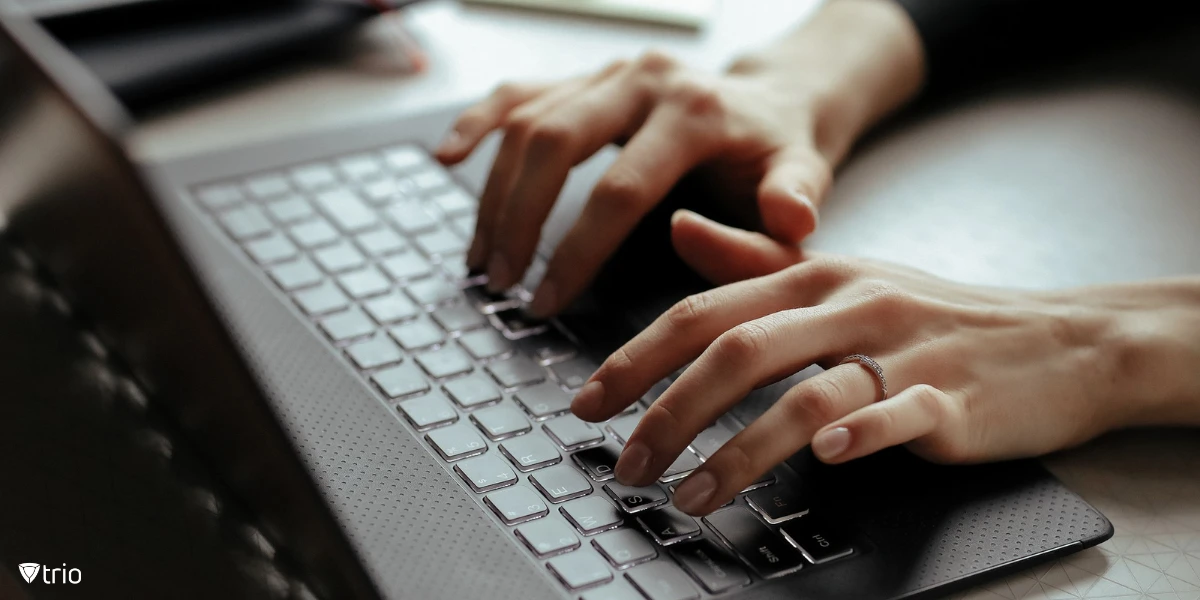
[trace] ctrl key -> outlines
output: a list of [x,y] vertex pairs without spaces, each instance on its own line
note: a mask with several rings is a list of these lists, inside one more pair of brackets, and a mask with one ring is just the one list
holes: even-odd
[[819,564],[852,555],[854,551],[848,540],[848,535],[840,529],[810,520],[806,519],[787,524],[780,529],[790,544],[798,548],[813,564]]

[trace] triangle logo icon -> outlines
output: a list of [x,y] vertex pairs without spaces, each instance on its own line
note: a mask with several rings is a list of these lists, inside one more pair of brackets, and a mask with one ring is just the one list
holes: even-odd
[[38,563],[22,563],[18,565],[19,571],[21,575],[27,583],[31,583],[41,569],[41,565]]

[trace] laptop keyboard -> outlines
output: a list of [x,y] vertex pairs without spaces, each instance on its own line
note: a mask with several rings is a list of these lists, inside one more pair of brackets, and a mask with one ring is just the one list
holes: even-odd
[[526,282],[505,293],[488,292],[483,277],[467,272],[462,259],[474,229],[475,199],[421,148],[403,144],[194,187],[195,200],[325,338],[384,397],[398,419],[471,491],[480,505],[511,533],[515,551],[529,553],[572,597],[587,600],[686,600],[728,592],[854,554],[852,539],[816,511],[789,466],[780,466],[712,515],[698,521],[670,506],[675,485],[742,428],[728,415],[701,433],[655,485],[644,488],[625,487],[612,478],[621,447],[666,381],[619,416],[601,425],[581,421],[568,412],[573,394],[598,367],[558,323],[531,320],[521,309],[543,264],[536,264]]

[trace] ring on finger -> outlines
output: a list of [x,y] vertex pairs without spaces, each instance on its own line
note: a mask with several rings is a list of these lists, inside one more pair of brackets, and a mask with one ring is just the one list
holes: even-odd
[[882,401],[888,399],[888,392],[887,381],[882,368],[877,361],[864,354],[851,354],[842,359],[839,364],[856,363],[861,365],[873,374],[877,381],[880,389],[880,398],[876,401]]

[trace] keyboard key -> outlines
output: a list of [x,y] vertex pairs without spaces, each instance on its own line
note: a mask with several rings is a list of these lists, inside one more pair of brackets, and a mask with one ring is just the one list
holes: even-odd
[[421,192],[428,193],[440,188],[444,187],[450,184],[451,180],[447,173],[438,167],[434,167],[414,173],[410,178]]
[[465,239],[472,239],[476,226],[476,215],[471,213],[451,218],[450,223],[450,228]]
[[515,533],[520,540],[536,554],[541,558],[573,550],[580,546],[580,541],[570,526],[560,520],[548,519],[525,524],[515,529]]
[[501,400],[501,393],[489,379],[479,373],[476,373],[447,382],[442,386],[450,398],[461,407],[468,410],[496,403]]
[[480,493],[502,488],[516,483],[518,478],[514,471],[497,455],[484,455],[464,460],[456,463],[454,469],[471,487],[475,492]]
[[491,363],[485,368],[503,388],[514,388],[541,382],[545,379],[545,372],[541,367],[527,358],[518,356],[501,361]]
[[338,281],[343,290],[351,297],[358,299],[379,295],[388,291],[392,283],[372,265],[358,270],[344,273],[338,276]]
[[650,563],[633,568],[626,575],[627,579],[650,600],[696,600],[700,597],[698,592],[688,578],[679,568],[669,561],[655,561]]
[[420,315],[420,308],[399,292],[393,292],[386,295],[368,300],[362,304],[365,309],[379,324],[390,324]]
[[450,254],[464,253],[467,249],[467,241],[443,227],[439,227],[432,231],[419,234],[414,238],[414,243],[426,256],[435,257]]
[[441,343],[445,338],[444,332],[426,319],[418,319],[389,329],[389,335],[407,351],[412,351]]
[[549,507],[535,492],[524,486],[513,486],[484,496],[484,501],[501,519],[507,525],[511,525],[524,522],[543,517],[549,513]]
[[390,148],[383,151],[384,159],[389,167],[396,171],[405,172],[410,171],[427,163],[426,154],[416,146],[408,145],[403,145]]
[[364,336],[373,332],[375,328],[374,323],[364,314],[360,310],[353,309],[326,317],[320,321],[320,327],[333,341],[338,342]]
[[522,436],[505,441],[500,444],[500,450],[520,471],[527,472],[555,464],[561,461],[561,456],[555,445],[545,438],[533,436]]
[[326,282],[317,287],[303,290],[295,293],[294,299],[308,315],[314,316],[328,313],[337,310],[343,309],[349,306],[349,300],[341,290],[332,282]]
[[413,251],[409,251],[388,257],[380,263],[386,272],[395,280],[408,280],[426,277],[432,273],[432,267],[423,257]]
[[[381,204],[393,200],[403,199],[409,196],[404,192],[398,181],[388,177],[365,184],[362,188],[363,193],[370,202],[377,204]],[[412,190],[415,192],[415,185]]]
[[487,449],[486,443],[476,430],[464,422],[432,431],[426,434],[426,438],[439,454],[447,461],[454,461],[484,453]]
[[341,158],[337,162],[338,168],[347,179],[355,181],[366,181],[382,177],[385,173],[382,162],[373,155],[365,154],[357,154]]
[[754,510],[767,522],[771,524],[777,524],[806,515],[809,511],[810,499],[795,486],[785,486],[781,485],[758,490],[746,496],[747,503]]
[[504,357],[513,351],[513,346],[507,339],[493,329],[488,328],[480,330],[463,333],[458,342],[475,360],[493,359]]
[[706,460],[718,451],[722,446],[736,435],[737,431],[730,427],[720,419],[711,426],[701,431],[693,441],[691,445],[698,455]]
[[431,314],[432,319],[448,332],[459,332],[484,326],[487,322],[485,317],[467,304],[456,304],[435,309]]
[[733,506],[713,513],[705,518],[705,522],[748,564],[761,576],[768,579],[788,574],[801,568],[805,560],[799,551],[757,519],[749,509],[741,506]]
[[428,391],[430,387],[427,381],[414,364],[408,362],[379,371],[371,375],[371,379],[388,397],[396,398]]
[[543,425],[543,429],[565,450],[573,450],[597,444],[603,441],[603,433],[590,424],[579,419],[573,415],[568,414],[548,421]]
[[588,590],[582,593],[579,600],[645,600],[645,596],[633,588],[632,585],[623,579],[617,579],[599,588]]
[[194,190],[194,194],[200,203],[208,209],[213,211],[217,211],[232,207],[246,199],[236,184],[224,183],[207,185]]
[[291,238],[302,247],[310,249],[326,245],[338,240],[341,235],[326,221],[320,217],[291,226],[289,233]]
[[299,252],[293,243],[280,233],[272,233],[266,237],[247,242],[245,248],[247,252],[255,262],[265,265],[279,262],[295,258]]
[[767,472],[742,490],[742,493],[744,493],[771,485],[776,481],[775,475],[771,472]]
[[624,517],[611,503],[599,496],[586,497],[566,503],[560,508],[560,512],[584,535],[590,535],[618,527],[623,523]]
[[618,503],[619,507],[627,513],[637,513],[666,503],[667,495],[661,488],[656,485],[641,487],[628,486],[614,481],[604,485],[605,492]]
[[468,284],[467,280],[471,277],[471,273],[465,263],[465,255],[449,255],[443,256],[439,266],[440,270],[452,280],[458,282],[460,286]]
[[378,335],[368,340],[356,343],[346,348],[346,353],[360,369],[372,369],[382,366],[399,362],[403,359],[403,355],[398,347],[389,339],[382,335]]
[[570,590],[575,590],[595,585],[612,580],[613,576],[606,562],[594,553],[590,552],[574,552],[563,556],[556,557],[547,562],[547,566],[554,575]]
[[523,434],[531,430],[531,426],[524,416],[515,407],[504,405],[478,409],[471,415],[471,419],[493,442]]
[[273,280],[283,289],[289,291],[317,284],[322,280],[322,275],[319,269],[304,257],[300,259],[276,265],[269,269],[269,273]]
[[533,319],[521,308],[509,308],[511,309],[493,311],[492,317],[496,326],[504,331],[505,335],[511,339],[517,339],[544,332],[549,328],[544,321]]
[[474,367],[468,356],[457,347],[450,344],[439,349],[426,352],[416,355],[415,360],[432,378],[442,379],[470,372]]
[[839,528],[827,524],[811,518],[806,518],[786,523],[781,528],[781,532],[790,544],[800,550],[809,561],[815,564],[820,564],[848,556],[855,552],[849,541],[849,536]]
[[221,224],[232,237],[239,240],[243,240],[264,235],[272,231],[273,227],[259,207],[255,206],[245,206],[223,212],[218,217]]
[[263,200],[285,194],[291,190],[290,185],[283,175],[276,173],[258,175],[245,181],[245,186],[252,197],[258,200]]
[[544,333],[520,339],[515,343],[519,350],[539,363],[544,365],[572,358],[576,355],[578,349],[563,334],[551,328]]
[[387,216],[403,234],[411,235],[430,230],[438,226],[438,221],[425,211],[418,201],[407,199],[392,202],[384,211]]
[[343,231],[350,233],[366,230],[375,226],[380,222],[377,214],[355,193],[345,189],[335,189],[318,194],[315,198],[316,205],[333,223]]
[[577,471],[568,465],[559,465],[537,471],[528,478],[552,503],[558,503],[589,494],[593,491],[590,482]]
[[531,416],[536,420],[541,420],[569,412],[573,396],[563,391],[558,385],[551,382],[545,382],[518,391],[513,396],[514,400]]
[[701,532],[700,528],[695,519],[670,506],[660,508],[640,513],[637,520],[655,539],[661,545],[671,545],[698,536]]
[[631,434],[632,434],[640,420],[643,413],[625,416],[615,419],[608,424],[607,428],[615,437],[620,444],[625,444]]
[[290,195],[281,199],[270,202],[266,205],[267,211],[275,221],[284,224],[289,224],[303,220],[316,214],[311,205],[303,197],[296,195]]
[[687,475],[693,470],[700,466],[699,460],[689,451],[685,449],[667,469],[659,479],[663,482],[669,482],[684,478]]
[[348,241],[342,240],[336,244],[316,251],[312,254],[316,262],[325,270],[332,273],[342,272],[362,267],[366,264],[365,257]]
[[325,164],[314,163],[295,168],[291,171],[292,178],[302,190],[314,191],[330,187],[337,184],[338,180],[336,174],[330,166]]
[[582,387],[591,376],[600,367],[596,363],[584,357],[578,357],[573,359],[554,364],[549,367],[556,380],[569,389],[576,390]]
[[749,575],[734,556],[713,542],[702,540],[672,546],[671,553],[685,570],[710,593],[716,594],[747,585],[751,582]]
[[610,445],[602,445],[581,450],[573,454],[572,458],[576,465],[595,481],[606,481],[614,478],[614,468],[620,454],[620,450]]
[[397,407],[407,420],[419,431],[423,431],[455,422],[458,417],[452,406],[440,392],[435,391],[429,394],[400,402]]
[[493,292],[489,291],[484,283],[479,284],[467,287],[464,291],[471,303],[481,312],[488,314],[516,307],[520,305],[520,299],[510,297],[501,292]]
[[446,303],[461,298],[461,293],[457,286],[440,278],[430,278],[409,284],[406,288],[406,292],[415,302],[425,305],[433,305]]
[[643,395],[639,400],[639,403],[648,408],[668,389],[671,383],[670,379],[663,379],[651,386],[650,390]]
[[472,214],[476,211],[476,200],[470,195],[456,186],[433,194],[429,196],[430,202],[438,208],[442,214],[449,218]]
[[617,568],[624,568],[650,560],[657,556],[657,551],[654,545],[641,532],[631,529],[619,529],[600,534],[592,540],[592,545]]
[[385,227],[358,234],[356,239],[360,248],[368,255],[376,258],[400,252],[407,247],[407,243],[401,236],[391,229]]

